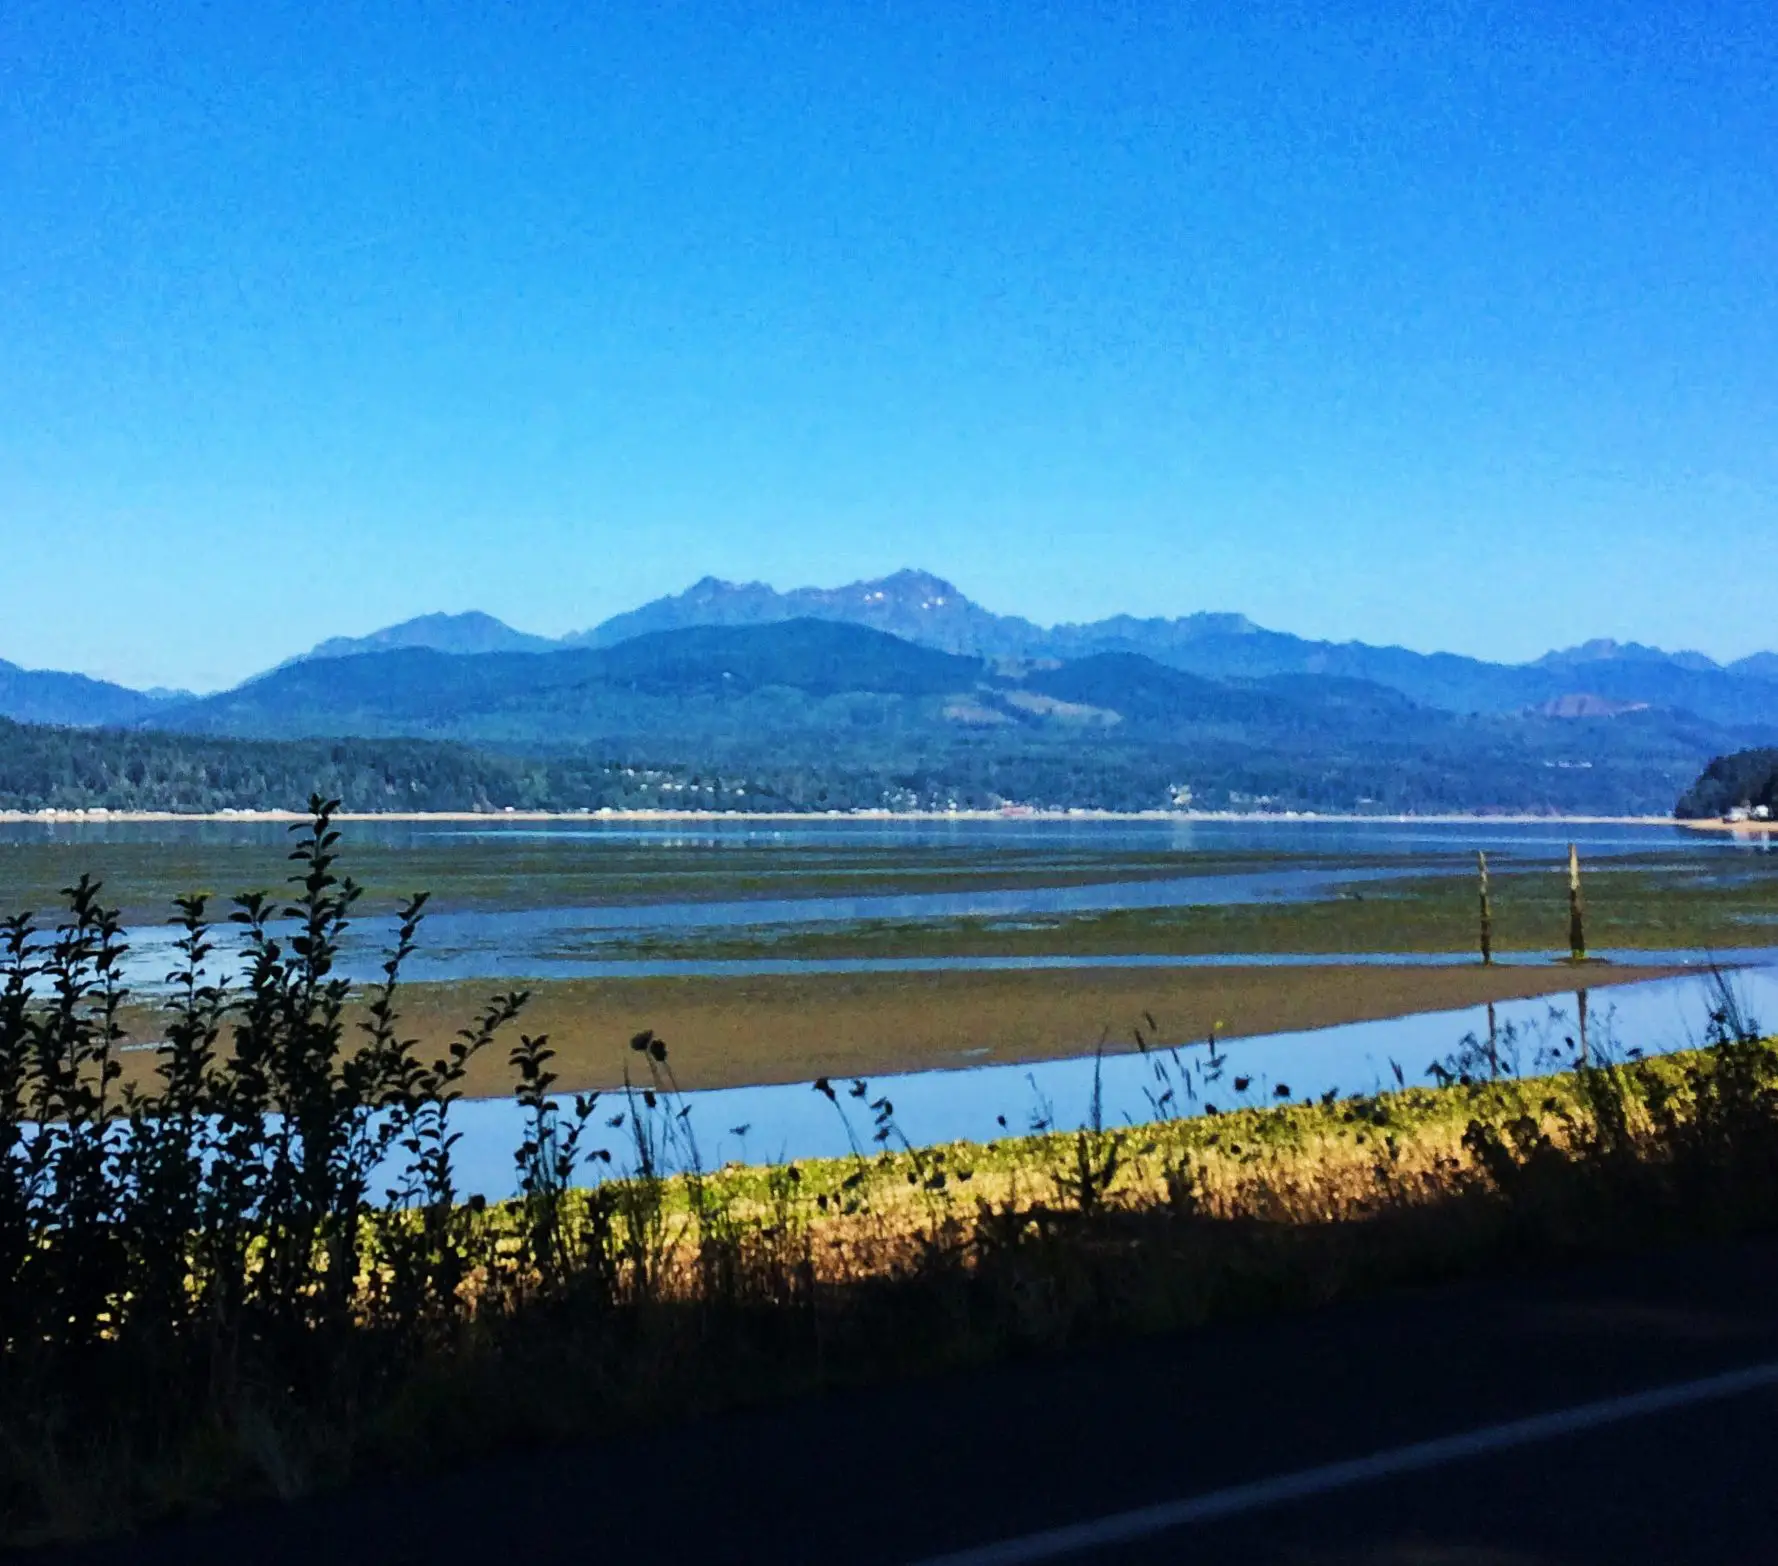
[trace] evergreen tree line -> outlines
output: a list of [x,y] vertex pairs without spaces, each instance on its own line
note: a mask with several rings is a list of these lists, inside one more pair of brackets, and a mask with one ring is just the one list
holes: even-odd
[[[798,728],[688,740],[616,738],[604,754],[569,748],[542,755],[422,739],[238,739],[137,730],[77,729],[22,725],[0,718],[0,811],[91,810],[199,813],[229,810],[301,810],[312,793],[339,800],[346,812],[557,811],[676,808],[706,810],[993,809],[1010,803],[1045,808],[1144,810],[1174,807],[1375,812],[1487,811],[1667,813],[1696,763],[1634,750],[1578,767],[1501,741],[1484,726],[1458,754],[1387,743],[1312,755],[1221,734],[1179,743],[1080,743],[1077,738],[965,734],[940,739],[898,731],[821,735]],[[1743,799],[1770,800],[1778,773],[1769,751],[1718,760],[1680,804],[1681,814],[1714,814]]]

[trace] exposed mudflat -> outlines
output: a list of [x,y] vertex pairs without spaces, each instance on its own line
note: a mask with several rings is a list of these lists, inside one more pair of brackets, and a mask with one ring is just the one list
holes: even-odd
[[[1367,967],[1045,970],[1014,972],[929,972],[550,982],[534,986],[519,1028],[549,1035],[563,1091],[620,1085],[632,1035],[649,1027],[669,1042],[671,1063],[683,1087],[699,1089],[1055,1059],[1090,1053],[1103,1036],[1108,1051],[1129,1051],[1137,1025],[1163,1043],[1202,1040],[1215,1026],[1224,1039],[1296,1031],[1526,997],[1561,994],[1671,975],[1682,970],[1662,967],[1477,967]],[[406,997],[407,1030],[440,1052],[492,987],[464,983],[414,986]],[[476,1096],[504,1095],[512,1085],[503,1047],[474,1063],[467,1087]]]

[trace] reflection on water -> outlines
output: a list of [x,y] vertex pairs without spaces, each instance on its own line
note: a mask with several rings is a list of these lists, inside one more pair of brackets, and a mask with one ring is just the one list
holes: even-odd
[[[1641,853],[1656,849],[1692,859],[1771,847],[1765,837],[1691,831],[1665,823],[1645,824],[1498,821],[1483,817],[1453,821],[1293,819],[1204,820],[1170,816],[1137,819],[1027,818],[933,820],[790,816],[776,820],[622,821],[586,816],[541,822],[349,820],[341,824],[346,844],[367,843],[393,848],[461,845],[485,850],[506,843],[608,844],[631,849],[822,847],[845,849],[1039,850],[1364,855],[1386,853],[1465,855],[1479,848],[1504,856],[1556,863],[1572,841],[1588,856]],[[287,823],[249,820],[126,822],[0,821],[0,842],[264,847],[272,852],[288,843]]]
[[[1163,1116],[1264,1105],[1278,1100],[1360,1093],[1429,1082],[1466,1044],[1483,1045],[1489,1036],[1490,1007],[1479,1007],[1225,1042],[1213,1056],[1202,1042],[1176,1041],[1177,1047],[1108,1056],[1099,1064],[1105,1125],[1141,1125]],[[1086,1123],[1094,1091],[1095,1060],[1079,1059],[918,1072],[872,1079],[869,1096],[891,1098],[897,1125],[915,1145],[991,1140],[1047,1123],[1065,1131]],[[684,1096],[708,1163],[777,1161],[846,1156],[851,1143],[836,1106],[804,1084],[691,1092]],[[1705,980],[1696,976],[1591,991],[1586,1039],[1594,1061],[1621,1055],[1633,1048],[1649,1055],[1697,1044],[1702,1038],[1711,1001]],[[1581,1039],[1576,995],[1498,1003],[1490,1010],[1503,1068],[1527,1076],[1573,1063]],[[514,1194],[512,1153],[521,1132],[516,1106],[505,1100],[464,1103],[454,1112],[464,1136],[458,1150],[465,1189],[496,1197]],[[1753,1020],[1778,1021],[1778,966],[1740,971],[1733,980]],[[839,1105],[852,1110],[852,1132],[868,1144],[869,1115],[842,1094]],[[607,1144],[621,1167],[623,1144]],[[615,1137],[597,1117],[593,1125]]]
[[[547,822],[356,821],[344,826],[348,857],[354,845],[427,852],[434,871],[499,883],[521,907],[453,907],[443,885],[409,975],[417,980],[736,975],[911,968],[1065,966],[1080,962],[1178,964],[1182,959],[1060,957],[830,961],[663,961],[633,949],[655,939],[779,929],[844,931],[862,923],[978,918],[1012,920],[1131,910],[1301,902],[1328,897],[1341,886],[1461,868],[1476,848],[1488,850],[1500,875],[1559,864],[1571,840],[1598,871],[1621,865],[1703,876],[1749,873],[1741,840],[1666,826],[1500,822],[1019,818],[964,820],[823,818],[642,822],[583,817]],[[276,866],[290,836],[282,822],[0,823],[0,848],[59,841],[103,871],[106,845],[251,849]],[[934,852],[949,855],[947,874],[978,869],[987,883],[979,890],[747,898],[685,896],[687,874],[724,886],[723,853],[712,864],[698,861],[709,850],[746,851],[749,878],[839,873],[896,874]],[[169,967],[171,936],[146,926],[131,933],[130,983],[153,988]],[[365,919],[355,927],[345,958],[348,976],[372,979],[393,929],[387,920]],[[990,879],[1016,857],[1020,873],[1086,875],[1103,865],[1103,878],[1085,885],[1005,888]],[[1128,879],[1109,855],[1176,855],[1180,873],[1161,879]],[[630,903],[585,907],[612,855],[621,856]],[[1398,854],[1415,862],[1413,868],[1340,865],[1343,858]],[[671,883],[670,901],[646,899],[653,877],[679,877]],[[781,871],[760,861],[784,849]],[[522,852],[534,875],[514,875]]]

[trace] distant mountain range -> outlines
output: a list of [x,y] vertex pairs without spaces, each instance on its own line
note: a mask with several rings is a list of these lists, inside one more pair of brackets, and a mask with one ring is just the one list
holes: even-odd
[[0,714],[27,722],[160,730],[219,739],[292,740],[331,737],[452,740],[530,756],[615,758],[770,775],[783,796],[875,803],[1013,800],[1049,804],[1287,806],[1298,808],[1665,810],[1712,756],[1778,740],[1778,657],[1766,653],[1725,668],[1700,655],[1595,640],[1519,666],[1356,643],[1332,644],[1265,630],[1234,614],[1044,626],[986,611],[938,577],[910,571],[838,589],[788,592],[710,580],[558,642],[516,631],[488,615],[430,615],[357,639],[335,639],[229,691],[203,698],[147,695],[81,677],[0,668]]
[[[446,653],[537,652],[609,647],[643,634],[703,626],[750,626],[807,618],[867,626],[921,645],[1004,665],[1126,651],[1211,679],[1260,678],[1285,674],[1332,675],[1385,685],[1421,704],[1455,712],[1511,713],[1533,708],[1558,712],[1565,698],[1589,697],[1613,710],[1640,705],[1681,710],[1730,725],[1778,722],[1778,653],[1759,653],[1724,667],[1693,650],[1670,653],[1640,644],[1595,639],[1518,666],[1358,642],[1331,643],[1263,629],[1240,614],[1200,613],[1174,618],[1121,617],[1047,627],[985,609],[939,576],[906,569],[888,577],[832,589],[803,588],[781,593],[762,583],[735,584],[708,576],[680,594],[659,599],[556,642],[522,633],[485,614],[430,615],[356,639],[338,638],[322,643],[306,657],[342,657],[399,647],[423,647]],[[1600,708],[1570,702],[1570,710],[1590,715]]]
[[0,659],[0,716],[26,723],[83,727],[106,726],[128,726],[154,713],[169,702],[190,698],[186,692],[140,691],[73,673],[24,669]]
[[465,655],[495,652],[544,652],[558,650],[566,643],[518,631],[489,614],[473,611],[459,614],[434,613],[418,617],[358,638],[337,637],[324,640],[306,654],[288,661],[345,657],[406,648],[427,648],[448,653]]
[[807,618],[745,626],[694,626],[646,633],[600,648],[454,654],[418,647],[293,662],[221,695],[161,707],[143,726],[209,738],[296,740],[327,736],[455,741],[533,757],[588,755],[770,778],[779,796],[873,805],[1018,803],[1143,808],[1185,803],[1216,808],[1613,810],[1664,812],[1710,757],[1778,735],[1778,727],[1736,726],[1644,705],[1609,715],[1459,714],[1424,705],[1386,685],[1341,675],[1297,672],[1214,680],[1127,650],[1009,665],[920,645],[866,626]]

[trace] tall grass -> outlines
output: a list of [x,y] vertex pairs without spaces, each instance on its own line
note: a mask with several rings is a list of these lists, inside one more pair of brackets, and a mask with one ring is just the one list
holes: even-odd
[[[1647,1061],[1606,1046],[1531,1054],[1531,1078],[1516,1035],[1473,1042],[1440,1067],[1442,1088],[1300,1103],[1185,1114],[1226,1065],[1213,1035],[1196,1062],[1134,1029],[1152,1074],[1150,1125],[1107,1127],[1098,1092],[1076,1132],[1041,1105],[1031,1135],[984,1146],[918,1147],[866,1082],[814,1084],[846,1126],[850,1156],[802,1165],[708,1168],[665,1041],[646,1031],[630,1039],[620,1093],[559,1097],[548,1038],[522,1033],[524,993],[494,994],[441,1054],[424,1053],[401,1028],[400,976],[422,933],[425,898],[405,903],[378,982],[354,997],[339,965],[359,891],[339,870],[332,806],[318,799],[294,846],[289,896],[237,898],[219,926],[200,897],[181,899],[152,1090],[127,1086],[121,1073],[124,933],[92,881],[77,882],[53,928],[19,916],[0,928],[0,1514],[8,1538],[75,1533],[266,1491],[291,1494],[353,1474],[438,1462],[493,1444],[554,1439],[713,1405],[1281,1305],[1539,1255],[1770,1226],[1778,1216],[1778,1059],[1720,974],[1698,1050]],[[511,1201],[491,1204],[459,1191],[453,1114],[470,1060],[504,1047],[522,1120]],[[240,977],[220,979],[225,935]]]

